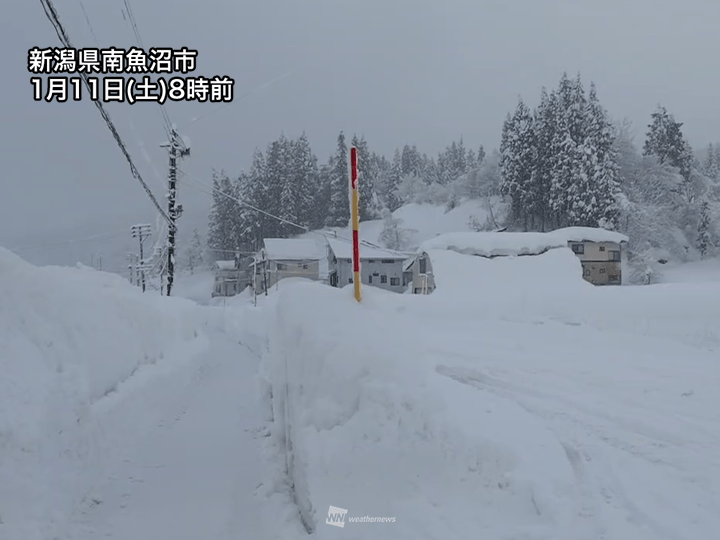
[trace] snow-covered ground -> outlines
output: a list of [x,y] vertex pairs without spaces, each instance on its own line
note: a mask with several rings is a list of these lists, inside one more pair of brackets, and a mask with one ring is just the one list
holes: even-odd
[[[290,525],[296,514],[278,489],[271,499],[253,495],[260,482],[273,481],[272,455],[267,460],[260,442],[268,407],[257,397],[255,376],[260,358],[235,338],[240,312],[200,306],[185,299],[161,297],[156,291],[143,294],[121,277],[85,268],[33,267],[0,247],[0,501],[0,540],[72,540],[107,537],[142,539],[170,537],[180,539],[249,537],[270,538],[282,531],[283,512],[290,512]],[[264,530],[266,515],[261,508],[270,510],[270,529]],[[193,291],[192,279],[185,290]]]
[[[400,295],[364,286],[362,304],[354,302],[351,288],[338,289],[290,278],[254,302],[248,293],[224,301],[210,300],[212,276],[206,272],[178,277],[176,292],[195,301],[144,294],[121,278],[85,268],[35,268],[0,248],[0,524],[0,538],[18,540],[156,539],[306,538],[405,539],[501,538],[522,540],[711,539],[720,525],[720,303],[720,282],[712,278],[716,260],[678,269],[672,283],[640,287],[595,288],[581,279],[579,259],[563,246],[537,256],[485,258],[459,253],[454,242],[437,241],[430,252],[438,289],[430,296]],[[330,505],[348,510],[343,529],[326,524]],[[395,519],[390,523],[352,522],[365,517]]]
[[[581,280],[578,259],[566,247],[533,257],[486,259],[445,251],[431,252],[438,288],[431,296],[397,295],[366,287],[362,304],[354,303],[351,289],[336,290],[312,283],[288,284],[264,303],[249,334],[266,338],[264,369],[272,388],[275,419],[272,439],[285,453],[297,503],[308,529],[319,538],[340,538],[338,528],[326,524],[330,505],[348,510],[344,534],[354,538],[659,539],[711,538],[720,523],[720,395],[715,391],[720,380],[720,284],[596,288]],[[395,517],[394,523],[350,523],[350,517]]]

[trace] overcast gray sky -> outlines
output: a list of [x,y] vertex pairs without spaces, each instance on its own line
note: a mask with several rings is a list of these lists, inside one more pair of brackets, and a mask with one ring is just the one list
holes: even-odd
[[[720,3],[715,0],[404,0],[256,0],[232,1],[130,0],[145,47],[187,47],[199,50],[196,75],[228,75],[236,80],[236,97],[293,69],[293,74],[276,84],[187,126],[188,121],[215,108],[215,104],[168,103],[168,113],[192,143],[192,156],[180,165],[190,174],[208,180],[211,167],[224,168],[234,175],[247,163],[255,146],[263,147],[282,132],[293,138],[305,129],[314,150],[323,161],[333,151],[338,131],[363,133],[374,150],[389,154],[407,142],[432,155],[462,135],[468,146],[497,147],[504,114],[513,109],[520,94],[534,107],[542,86],[554,86],[564,70],[596,82],[601,101],[615,118],[630,117],[641,135],[655,105],[661,101],[683,123],[686,136],[696,148],[720,139],[720,71],[718,67]],[[0,245],[12,247],[46,232],[71,238],[120,231],[153,215],[151,206],[91,101],[61,104],[33,102],[26,54],[29,48],[60,45],[38,0],[3,0],[0,39],[3,46],[3,85],[0,94]],[[168,157],[158,146],[165,139],[156,104],[132,105],[111,104],[108,108],[135,161],[152,188],[160,195]],[[122,16],[123,0],[81,0],[101,47],[134,45],[133,32]],[[79,0],[53,0],[60,17],[75,47],[96,46]],[[202,221],[210,198],[181,184],[182,197],[191,218]]]

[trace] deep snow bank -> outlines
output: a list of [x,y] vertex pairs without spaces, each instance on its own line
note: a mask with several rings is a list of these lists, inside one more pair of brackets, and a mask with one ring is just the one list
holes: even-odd
[[[273,304],[272,328],[264,348],[266,374],[272,381],[275,441],[287,452],[287,469],[303,519],[319,538],[336,537],[337,528],[325,525],[330,505],[348,510],[345,528],[352,538],[471,538],[482,537],[565,538],[573,512],[573,473],[561,446],[539,422],[513,403],[437,375],[437,365],[447,360],[432,333],[418,334],[402,313],[421,297],[408,297],[366,287],[362,305],[354,303],[351,288],[333,289],[314,283],[298,283],[280,290]],[[350,523],[350,517],[396,517],[395,523]]]
[[143,294],[120,277],[85,268],[35,267],[0,247],[0,431],[0,538],[48,540],[54,533],[83,487],[81,473],[93,458],[94,442],[86,438],[99,436],[88,432],[88,427],[96,422],[98,408],[106,410],[121,386],[140,370],[165,358],[172,361],[204,345],[197,329],[199,322],[194,304],[185,300]]

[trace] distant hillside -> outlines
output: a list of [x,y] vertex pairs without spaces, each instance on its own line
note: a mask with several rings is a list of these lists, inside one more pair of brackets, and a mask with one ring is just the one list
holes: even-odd
[[[476,230],[471,226],[471,222],[480,226],[489,223],[488,228],[493,229],[487,200],[482,199],[476,199],[460,202],[455,208],[448,210],[445,205],[421,204],[412,203],[401,207],[392,214],[394,219],[400,220],[398,227],[407,231],[407,240],[403,249],[412,251],[425,241],[438,235],[450,232],[460,232]],[[382,245],[381,234],[385,226],[383,219],[379,219],[360,223],[360,239]],[[496,221],[500,221],[504,214],[504,207],[498,196],[490,199]],[[325,231],[335,231],[340,237],[351,238],[351,227],[345,228],[326,228]]]

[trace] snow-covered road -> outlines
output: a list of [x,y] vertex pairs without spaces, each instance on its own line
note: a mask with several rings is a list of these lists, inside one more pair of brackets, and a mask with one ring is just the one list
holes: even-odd
[[270,501],[262,501],[255,491],[271,476],[267,460],[262,457],[263,420],[255,388],[258,358],[237,342],[216,331],[212,336],[210,348],[186,369],[196,369],[191,382],[181,393],[169,399],[160,420],[113,469],[113,473],[97,487],[75,519],[74,530],[66,536],[75,540],[110,538],[121,540],[156,540],[163,537],[178,540],[217,540],[241,538],[279,538],[277,516]]

